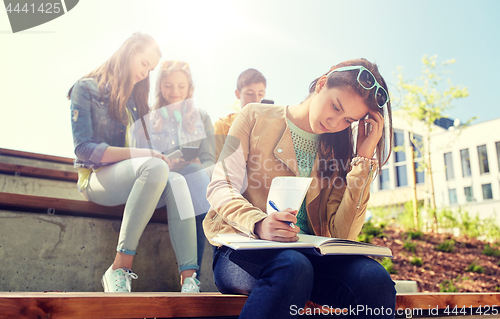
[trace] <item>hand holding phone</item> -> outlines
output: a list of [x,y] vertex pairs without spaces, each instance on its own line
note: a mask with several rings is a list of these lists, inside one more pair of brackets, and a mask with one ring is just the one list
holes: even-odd
[[166,157],[170,159],[173,159],[180,158],[184,155],[183,154],[180,150],[177,150],[165,156]]

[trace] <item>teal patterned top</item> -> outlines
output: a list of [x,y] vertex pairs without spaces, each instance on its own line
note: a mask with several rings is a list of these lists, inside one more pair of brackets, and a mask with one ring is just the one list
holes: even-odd
[[[288,125],[290,129],[295,152],[297,160],[300,177],[309,177],[314,164],[314,162],[318,152],[320,141],[320,134],[309,133],[299,128],[288,119],[287,118]],[[307,219],[306,204],[305,197],[297,216],[297,226],[301,229],[301,233],[313,234],[313,233],[309,228]]]

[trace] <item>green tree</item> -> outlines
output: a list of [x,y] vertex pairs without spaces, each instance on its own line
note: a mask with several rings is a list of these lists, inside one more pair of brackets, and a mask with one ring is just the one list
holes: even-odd
[[[432,56],[424,55],[422,59],[423,67],[421,76],[413,80],[408,80],[404,78],[402,68],[398,66],[398,86],[401,92],[402,98],[399,108],[403,111],[403,115],[409,123],[416,120],[424,123],[423,139],[421,143],[415,140],[411,134],[412,143],[416,149],[412,149],[412,154],[423,153],[423,159],[419,168],[426,172],[425,183],[430,203],[426,203],[426,208],[430,204],[430,211],[433,212],[434,220],[434,229],[437,229],[436,208],[431,164],[430,159],[431,152],[430,147],[430,138],[433,127],[435,121],[446,116],[446,112],[453,107],[452,102],[457,99],[463,98],[469,95],[467,87],[459,85],[453,85],[450,79],[443,80],[444,75],[448,72],[446,67],[456,62],[453,58],[438,64],[436,55]],[[418,230],[418,209],[416,203],[416,186],[415,176],[413,176],[413,207],[415,226]],[[464,124],[459,126],[457,131],[458,133],[472,122],[476,118],[472,118]],[[413,157],[410,165],[414,168]],[[415,175],[415,171],[413,168],[413,175]]]

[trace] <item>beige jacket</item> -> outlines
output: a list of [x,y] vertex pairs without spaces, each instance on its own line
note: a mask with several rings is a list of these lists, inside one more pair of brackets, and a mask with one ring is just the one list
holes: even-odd
[[[205,233],[212,245],[221,246],[210,239],[219,234],[238,233],[242,232],[254,238],[259,238],[254,232],[254,225],[266,217],[266,201],[272,179],[277,176],[299,176],[297,162],[290,131],[286,119],[286,107],[266,104],[250,104],[241,110],[231,128],[227,139],[207,190],[207,197],[211,207],[203,223]],[[320,159],[319,152],[310,175],[313,180],[306,196],[306,207],[309,224],[316,235],[330,237],[345,238],[355,240],[363,225],[372,177],[377,168],[377,164],[366,161],[360,161],[353,166],[347,176],[347,186],[338,179],[320,177],[317,171]]]

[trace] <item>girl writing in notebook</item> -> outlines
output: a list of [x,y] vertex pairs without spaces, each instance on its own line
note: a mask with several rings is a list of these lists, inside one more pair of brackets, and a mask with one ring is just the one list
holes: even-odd
[[[386,84],[376,65],[364,59],[341,62],[312,82],[306,100],[296,105],[283,106],[251,104],[242,109],[231,128],[221,155],[224,160],[216,165],[207,194],[211,209],[204,221],[204,229],[209,240],[219,234],[242,233],[254,238],[286,242],[297,241],[299,232],[322,236],[355,240],[363,225],[369,194],[370,184],[376,172],[386,158],[384,141],[392,142],[391,106]],[[349,313],[364,318],[394,318],[395,292],[394,284],[386,270],[376,260],[363,256],[346,255],[313,256],[290,249],[234,250],[211,241],[215,247],[213,267],[216,285],[221,292],[245,294],[249,295],[239,318],[288,318],[297,316],[295,309],[303,307],[308,300],[335,308],[353,309],[358,307],[384,309],[383,317],[367,313]],[[278,176],[298,176],[314,178],[300,209],[296,211],[281,207],[282,211],[266,214],[267,196],[272,179]],[[352,134],[352,124],[358,122],[357,134]]]

